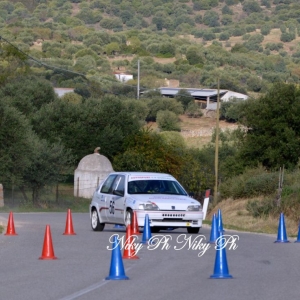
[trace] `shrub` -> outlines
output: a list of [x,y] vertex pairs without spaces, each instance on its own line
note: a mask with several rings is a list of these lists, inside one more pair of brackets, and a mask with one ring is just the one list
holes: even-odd
[[159,128],[163,131],[180,131],[180,127],[178,122],[178,118],[176,114],[173,112],[167,110],[162,111],[162,110],[157,112],[157,121]]
[[246,197],[251,197],[261,195],[269,195],[275,192],[277,188],[278,182],[278,174],[274,173],[264,173],[266,174],[261,174],[250,178],[245,182],[244,191]]
[[274,205],[273,201],[268,199],[264,199],[263,201],[255,200],[249,200],[246,205],[246,209],[251,215],[252,216],[256,218],[259,217],[265,217],[269,215],[272,211],[274,209]]
[[244,198],[250,198],[259,196],[264,195],[268,195],[272,194],[276,191],[278,183],[278,175],[276,172],[270,173],[266,172],[263,168],[258,168],[246,170],[243,174],[229,179],[223,182],[220,186],[220,190],[222,198],[227,198],[232,197],[233,199]]
[[[179,115],[183,113],[183,105],[179,102],[176,99],[172,98],[154,97],[156,96],[154,95],[155,96],[146,101],[149,112],[147,116],[146,121],[156,121],[157,113],[161,110],[165,110],[172,111],[174,114]],[[149,96],[151,95],[146,95]]]
[[203,114],[203,113],[199,105],[197,104],[193,101],[191,101],[188,105],[185,111],[185,114],[189,117],[198,118],[204,115]]

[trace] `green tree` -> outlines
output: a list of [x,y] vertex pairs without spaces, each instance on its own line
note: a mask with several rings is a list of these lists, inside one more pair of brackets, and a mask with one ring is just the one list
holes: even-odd
[[261,26],[261,34],[266,35],[270,34],[271,29],[272,29],[270,24],[263,24],[265,25]]
[[185,111],[185,114],[189,117],[198,118],[204,115],[203,114],[203,113],[199,105],[193,101],[190,101]]
[[175,99],[173,98],[153,97],[146,101],[149,111],[149,112],[146,119],[148,121],[156,121],[156,119],[158,111],[163,110],[168,110],[175,113],[177,115],[179,115],[183,113],[183,105]]
[[220,119],[224,119],[228,122],[235,122],[239,121],[242,110],[243,104],[244,106],[244,102],[243,100],[235,99],[234,97],[234,99],[224,102],[221,103],[220,112]]
[[0,96],[0,145],[1,143],[0,152],[0,182],[13,188],[19,186],[23,183],[22,176],[24,174],[24,170],[31,164],[31,156],[34,150],[32,142],[34,134],[33,133],[28,119],[18,110],[14,107],[10,105],[8,101],[4,100],[4,98]]
[[180,102],[183,106],[184,111],[187,107],[188,107],[189,103],[194,102],[194,99],[188,90],[184,89],[180,89],[182,90],[179,90],[175,97],[176,100]]
[[10,104],[16,108],[30,119],[42,106],[49,103],[55,101],[56,97],[54,90],[50,83],[46,80],[35,77],[27,77],[23,76],[11,81],[4,86],[1,91],[1,96],[7,99],[10,103]]
[[228,15],[223,15],[223,16],[221,21],[222,25],[229,25],[233,23],[232,16]]
[[127,99],[123,102],[125,106],[128,113],[133,113],[141,123],[142,124],[144,124],[146,118],[149,111],[149,109],[146,103],[141,101],[138,99]]
[[14,78],[21,75],[30,73],[30,69],[26,61],[27,61],[27,57],[24,53],[20,52],[17,48],[10,44],[8,44],[4,41],[0,39],[0,86],[10,81]]
[[[25,185],[31,188],[32,192],[32,202],[35,206],[39,203],[41,190],[47,185],[50,186],[58,183],[64,180],[65,177],[63,173],[69,167],[73,164],[73,159],[71,155],[70,150],[66,150],[61,144],[57,143],[53,144],[49,144],[46,140],[42,140],[35,138],[37,139],[33,139],[33,146],[35,150],[32,154],[30,158],[31,162],[29,166],[25,169],[23,177],[24,186]],[[25,195],[25,191],[23,194]]]
[[233,15],[233,11],[226,5],[224,5],[222,9],[222,14],[225,15]]
[[180,168],[183,163],[182,155],[181,151],[170,145],[159,134],[148,129],[144,129],[133,135],[129,136],[125,141],[124,147],[126,150],[114,157],[114,161],[113,165],[114,169],[120,171],[124,170],[141,171],[162,172],[169,173],[178,178]]
[[100,21],[101,21],[102,17],[101,13],[99,11],[90,9],[91,8],[85,7],[81,9],[81,10],[75,17],[83,21],[87,24],[94,24]]
[[[213,165],[211,165],[204,159],[203,152],[201,152],[197,149],[188,149],[182,153],[184,162],[181,167],[180,172],[178,178],[181,183],[189,193],[194,193],[194,198],[202,200],[203,192],[205,190],[213,187],[214,183],[214,178]],[[209,153],[213,153],[213,151]]]
[[186,148],[186,144],[184,139],[180,132],[173,131],[164,131],[160,133],[160,136],[164,138],[165,143],[172,147],[181,149],[185,149]]
[[295,85],[291,84],[278,83],[273,86],[271,90],[263,96],[255,100],[246,101],[243,111],[243,116],[240,121],[247,129],[247,131],[240,154],[241,159],[247,164],[254,165],[259,163],[268,168],[277,168],[281,166],[293,167],[297,164],[299,159],[300,143],[299,135],[300,129],[300,104],[299,100],[300,92],[299,88]]
[[199,48],[195,46],[192,46],[188,48],[186,54],[186,59],[188,60],[189,64],[194,65],[199,64],[203,64],[204,60],[201,53]]
[[211,10],[204,12],[203,20],[203,24],[204,24],[210,27],[215,27],[220,25],[219,22],[219,16],[217,12]]
[[89,55],[85,55],[87,56],[79,57],[76,61],[76,65],[75,63],[74,70],[77,72],[82,73],[86,73],[89,71],[97,68],[97,65],[95,60],[94,57],[93,57]]
[[262,9],[257,1],[253,0],[247,0],[249,1],[244,1],[243,5],[243,9],[246,13],[250,14],[254,12],[261,12],[262,10]]
[[108,44],[105,46],[105,52],[109,55],[115,54],[116,52],[120,51],[120,46],[117,42],[113,42]]
[[124,139],[129,135],[136,133],[139,129],[141,125],[137,115],[133,112],[128,112],[127,107],[120,98],[105,95],[100,99],[90,99],[79,104],[65,101],[60,98],[53,102],[43,107],[35,116],[33,120],[33,126],[40,138],[45,139],[52,144],[62,142],[64,147],[71,150],[77,162],[84,156],[93,151],[96,146],[101,146],[101,152],[110,159],[118,153],[124,150],[122,146]]
[[175,113],[167,110],[159,110],[157,114],[156,121],[159,127],[162,131],[180,131],[180,129],[178,117]]

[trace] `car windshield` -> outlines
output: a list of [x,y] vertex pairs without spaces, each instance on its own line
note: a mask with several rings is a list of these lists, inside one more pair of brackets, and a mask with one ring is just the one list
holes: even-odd
[[137,181],[132,181],[128,182],[128,193],[131,194],[160,194],[181,195],[187,195],[187,194],[181,186],[176,181],[164,180],[135,180]]

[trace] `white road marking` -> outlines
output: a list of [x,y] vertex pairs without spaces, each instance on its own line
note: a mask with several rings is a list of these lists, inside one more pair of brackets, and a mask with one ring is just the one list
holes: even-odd
[[[60,300],[72,300],[77,298],[92,291],[101,287],[110,282],[112,281],[110,280],[106,280],[104,279],[103,281],[96,284],[90,286],[86,288],[72,294],[63,298],[59,299]],[[132,268],[134,266],[132,266],[128,268],[127,267],[126,272]]]

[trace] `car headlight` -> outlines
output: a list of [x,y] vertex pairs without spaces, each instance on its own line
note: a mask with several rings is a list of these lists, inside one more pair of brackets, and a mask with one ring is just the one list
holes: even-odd
[[187,211],[199,211],[201,206],[202,205],[190,205],[187,207]]
[[159,208],[155,203],[151,202],[147,202],[143,204],[139,204],[139,209],[142,210],[159,210]]

